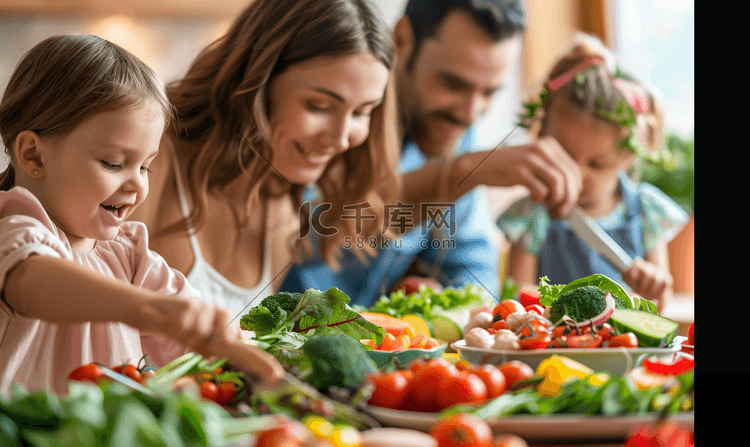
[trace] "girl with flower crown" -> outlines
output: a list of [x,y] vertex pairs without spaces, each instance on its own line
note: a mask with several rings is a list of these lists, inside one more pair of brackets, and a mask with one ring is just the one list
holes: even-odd
[[566,283],[598,272],[631,288],[633,292],[656,303],[662,308],[672,294],[672,279],[669,273],[667,243],[675,237],[688,220],[687,214],[674,202],[652,185],[635,183],[627,176],[642,161],[669,166],[669,157],[659,150],[663,116],[655,90],[623,72],[615,65],[612,54],[596,38],[581,35],[575,40],[573,46],[553,65],[539,100],[525,105],[527,112],[521,124],[540,137],[554,137],[577,163],[584,180],[578,205],[587,214],[635,260],[633,266],[622,273],[585,244],[562,219],[551,219],[544,205],[532,203],[527,197],[515,202],[497,219],[497,224],[512,244],[507,259],[507,275],[520,284],[534,284],[541,276],[547,276],[550,283]]

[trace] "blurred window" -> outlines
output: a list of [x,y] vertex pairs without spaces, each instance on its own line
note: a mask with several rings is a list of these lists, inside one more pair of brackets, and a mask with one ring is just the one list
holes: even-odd
[[666,129],[686,135],[694,130],[694,0],[610,0],[612,4],[614,33],[613,46],[623,62],[636,76],[646,79],[660,89],[665,99]]

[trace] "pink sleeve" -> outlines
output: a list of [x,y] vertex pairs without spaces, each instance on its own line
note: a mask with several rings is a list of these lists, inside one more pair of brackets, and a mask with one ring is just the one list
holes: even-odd
[[[139,222],[129,222],[124,224],[121,233],[130,239],[133,244],[133,259],[134,269],[133,284],[166,296],[185,298],[195,297],[200,299],[200,292],[189,284],[183,274],[177,270],[170,267],[160,255],[148,248],[148,237],[145,225]],[[190,351],[176,341],[160,334],[141,334],[141,344],[143,351],[153,363],[159,366],[163,366],[180,356]]]
[[[57,235],[57,230],[40,203],[27,189],[16,187],[8,191],[0,192],[0,293],[4,288],[7,274],[17,265],[32,255],[38,255],[72,259],[71,253]],[[23,317],[9,306],[3,297],[0,301],[0,311],[11,318]]]

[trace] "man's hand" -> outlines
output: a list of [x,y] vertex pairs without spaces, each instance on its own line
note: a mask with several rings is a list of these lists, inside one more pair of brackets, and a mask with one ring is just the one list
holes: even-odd
[[552,217],[557,217],[567,215],[580,196],[582,189],[582,177],[578,165],[553,137],[545,136],[530,144],[493,150],[489,155],[485,152],[486,159],[478,167],[481,171],[482,183],[491,186],[506,186],[523,185],[529,189],[531,201],[545,203]]

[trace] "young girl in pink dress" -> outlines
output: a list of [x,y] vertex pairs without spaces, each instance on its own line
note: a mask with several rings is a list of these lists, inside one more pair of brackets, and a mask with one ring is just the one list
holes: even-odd
[[138,361],[142,355],[140,333],[169,337],[174,343],[165,343],[160,361],[175,357],[186,349],[238,358],[271,382],[279,379],[284,368],[265,352],[238,342],[238,326],[232,315],[200,300],[198,292],[158,255],[148,249],[147,228],[141,223],[124,221],[149,193],[149,165],[157,154],[160,141],[172,112],[164,87],[148,67],[131,54],[116,45],[92,35],[77,34],[49,37],[27,53],[14,71],[0,104],[0,135],[11,162],[0,179],[0,394],[7,393],[14,382],[30,391],[42,388],[65,394],[69,372],[85,363],[96,362],[109,366]]

